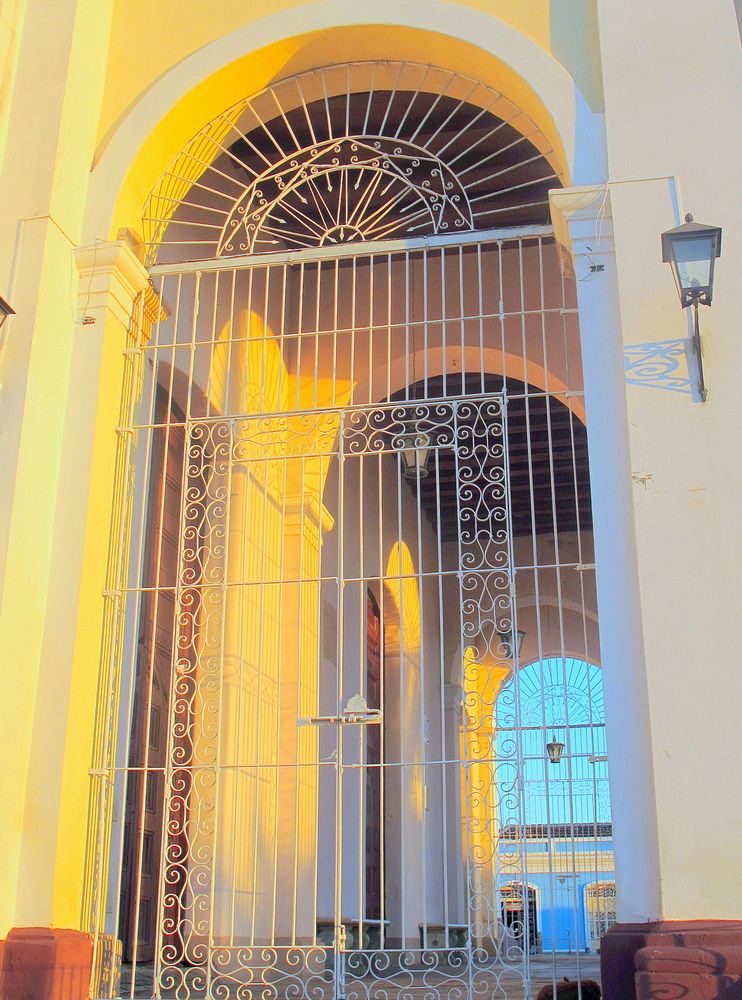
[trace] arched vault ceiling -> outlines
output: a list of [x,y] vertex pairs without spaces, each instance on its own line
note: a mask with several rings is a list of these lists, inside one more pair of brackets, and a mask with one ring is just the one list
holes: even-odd
[[[560,399],[509,377],[507,381],[508,398],[506,424],[508,447],[507,465],[509,517],[515,538],[593,530],[586,427]],[[468,460],[476,470],[476,461],[455,454],[453,450],[440,449],[425,478],[407,483],[416,496],[419,492],[421,508],[444,541],[455,541],[459,535],[459,500],[463,469]],[[459,374],[429,378],[392,395],[391,399],[443,399],[447,396],[503,392],[504,382],[500,375],[467,374],[463,384]],[[487,462],[492,468],[503,465],[504,457],[492,455]]]

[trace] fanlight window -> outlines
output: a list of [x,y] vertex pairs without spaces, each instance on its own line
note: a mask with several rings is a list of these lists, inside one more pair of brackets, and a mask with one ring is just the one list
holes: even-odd
[[[577,658],[550,657],[524,666],[504,686],[497,700],[497,758],[499,770],[507,773],[516,757],[522,760],[525,795],[525,819],[527,824],[604,824],[610,822],[610,804],[606,757],[605,723],[602,673],[599,667]],[[566,746],[561,763],[547,774],[547,744],[554,735]]]
[[561,185],[550,146],[532,121],[495,90],[456,73],[417,64],[364,62],[331,67],[288,78],[235,105],[207,124],[170,164],[146,203],[143,221],[150,262],[297,250],[395,238],[411,238],[548,222],[548,189]]

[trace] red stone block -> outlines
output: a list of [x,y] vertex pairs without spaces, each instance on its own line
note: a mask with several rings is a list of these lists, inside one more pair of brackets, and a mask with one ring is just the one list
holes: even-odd
[[93,945],[90,936],[79,931],[38,927],[34,928],[13,928],[4,944],[2,958],[2,974],[0,980],[0,997],[4,1000],[87,1000],[92,972]]
[[635,955],[645,945],[648,933],[658,924],[616,924],[601,940],[601,983],[604,1000],[632,1000],[635,996]]
[[742,1000],[742,921],[669,921],[653,923],[616,925],[601,940],[601,974],[604,1000]]
[[645,972],[637,972],[636,977],[636,1000],[737,1000],[742,997],[742,984],[735,985],[730,977],[698,974]]
[[694,947],[691,943],[678,945],[674,942],[661,945],[653,944],[637,952],[636,957],[636,967],[638,971],[649,971],[660,972],[673,970],[695,974],[720,975],[735,977],[742,976],[742,945],[729,945],[720,950],[718,943],[711,943],[708,948]]

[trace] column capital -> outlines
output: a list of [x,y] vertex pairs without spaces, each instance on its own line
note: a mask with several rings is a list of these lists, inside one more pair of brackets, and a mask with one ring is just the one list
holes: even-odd
[[310,525],[319,533],[320,540],[322,534],[331,531],[335,523],[335,519],[328,509],[317,495],[312,492],[306,492],[300,497],[287,497],[283,503],[284,511],[284,518],[288,526],[302,527],[305,531]]
[[550,209],[557,242],[573,257],[594,257],[598,254],[613,253],[613,233],[611,207],[608,184],[557,189],[549,192]]
[[101,313],[109,312],[124,325],[128,325],[135,299],[140,292],[149,287],[149,277],[146,269],[126,243],[122,241],[112,241],[77,247],[75,251],[75,259],[80,279],[77,305],[81,317],[92,317],[95,321]]

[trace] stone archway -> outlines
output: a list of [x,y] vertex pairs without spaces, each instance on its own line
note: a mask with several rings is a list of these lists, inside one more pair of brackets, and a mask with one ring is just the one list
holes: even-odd
[[422,17],[417,7],[389,2],[360,3],[351,10],[340,0],[324,0],[307,13],[306,34],[295,36],[296,21],[292,12],[271,15],[211,43],[173,68],[145,92],[101,141],[92,175],[86,227],[91,239],[139,224],[141,206],[167,162],[193,136],[193,121],[205,124],[227,102],[222,95],[242,92],[247,78],[254,92],[283,75],[326,65],[329,51],[350,58],[410,59],[428,62],[431,52],[437,52],[440,64],[453,72],[475,68],[479,79],[500,89],[506,99],[536,120],[559,155],[566,177],[574,184],[602,181],[604,173],[604,129],[601,114],[594,112],[576,82],[554,57],[512,26],[468,7],[432,0]]
[[[301,573],[321,574],[323,537],[334,529],[322,500],[331,449],[375,448],[381,440],[391,462],[399,461],[406,422],[428,419],[436,450],[447,445],[459,456],[468,451],[459,533],[467,536],[458,576],[471,579],[461,601],[462,634],[482,611],[487,623],[474,632],[495,660],[503,659],[497,632],[512,616],[512,557],[506,554],[513,506],[503,465],[509,455],[504,410],[508,397],[524,400],[527,431],[523,446],[531,463],[529,396],[545,399],[543,418],[551,435],[551,396],[562,398],[569,422],[582,416],[576,375],[579,350],[573,295],[548,228],[548,187],[558,181],[543,134],[515,108],[501,118],[502,95],[458,74],[403,62],[340,66],[281,81],[212,120],[178,155],[151,194],[145,212],[153,254],[173,246],[176,260],[160,259],[151,271],[163,303],[176,283],[174,316],[159,326],[153,347],[171,349],[171,368],[201,387],[206,411],[187,413],[185,423],[215,451],[187,494],[185,541],[214,576],[203,582],[232,600],[226,561],[250,548],[252,569],[237,590],[272,593],[269,604],[254,605],[246,627],[225,626],[221,653],[202,594],[186,612],[204,641],[178,633],[193,652],[182,658],[178,696],[189,703],[189,718],[210,733],[193,737],[189,761],[170,761],[186,770],[204,766],[197,754],[219,745],[231,755],[247,752],[239,739],[219,734],[224,719],[250,719],[250,685],[271,689],[260,726],[289,731],[322,694],[318,593],[303,597]],[[248,858],[235,857],[230,884],[206,828],[190,835],[184,850],[172,828],[211,808],[208,783],[198,793],[170,787],[165,800],[169,845],[163,856],[163,894],[185,893],[179,928],[156,957],[161,985],[197,991],[206,980],[256,975],[256,943],[279,948],[264,974],[285,976],[287,960],[274,940],[290,927],[306,974],[314,973],[317,948],[310,911],[298,913],[299,900],[311,891],[312,843],[317,844],[323,741],[302,734],[275,741],[277,748],[216,781],[222,795],[241,769],[274,768],[273,785],[248,790],[220,823],[220,838],[239,828],[237,813],[269,843],[260,815],[264,798],[277,845],[270,869],[256,845]],[[389,918],[388,943],[412,950],[417,926],[423,952],[437,939],[449,949],[473,933],[485,963],[512,962],[508,971],[525,982],[525,963],[503,953],[498,906],[456,925],[450,914],[467,910],[445,881],[430,910],[410,908],[397,925]],[[421,881],[425,887],[425,849],[441,847],[424,832],[428,801],[450,820],[447,798],[429,790],[421,742],[428,710],[420,684],[416,758],[398,764],[418,771],[409,794],[422,831]],[[220,506],[250,521],[249,508],[264,499],[263,537],[271,506],[269,541],[221,527],[210,490]],[[442,776],[459,767],[469,742],[445,720],[439,738],[454,754],[434,764]],[[346,872],[335,864],[334,949],[339,952]],[[497,863],[497,847],[485,861],[465,819],[465,848],[474,867]],[[490,764],[478,749],[461,812]],[[299,629],[302,669],[284,670],[292,630]],[[255,372],[253,400],[231,385],[246,366]],[[400,875],[403,887],[415,862],[404,840]],[[214,556],[200,539],[202,531],[229,542]],[[294,492],[286,490],[286,458],[299,460]],[[237,696],[223,694],[234,659],[240,678]],[[261,635],[280,618],[268,645],[248,636],[254,622]],[[482,704],[480,743],[485,746],[488,700],[476,690]],[[484,381],[470,401],[466,379],[478,373]],[[308,503],[305,462],[318,467]],[[273,869],[273,907],[260,879]],[[460,150],[460,126],[480,138]],[[484,385],[488,371],[501,372],[501,388]],[[338,633],[338,673],[344,649],[347,621]],[[497,576],[492,609],[480,598]],[[455,571],[448,553],[433,576]],[[345,970],[359,977],[366,958],[362,955]],[[516,229],[491,227],[500,211]],[[205,450],[191,447],[190,459],[203,467]],[[282,766],[297,769],[294,779],[278,782]],[[420,535],[421,475],[414,498]],[[221,902],[232,893],[232,929]],[[378,313],[379,288],[385,288],[386,318]],[[276,103],[278,115],[255,109],[265,101]],[[336,618],[346,615],[345,597],[337,596]],[[328,136],[319,134],[318,107],[326,119]],[[339,543],[340,579],[345,579],[344,546]],[[293,88],[299,96],[287,103],[277,96]],[[444,870],[457,854],[446,843]],[[201,587],[189,564],[189,588]],[[354,903],[362,907],[362,879]],[[356,921],[362,942],[364,915]],[[193,266],[202,252],[212,259]],[[239,333],[244,316],[250,335]]]

